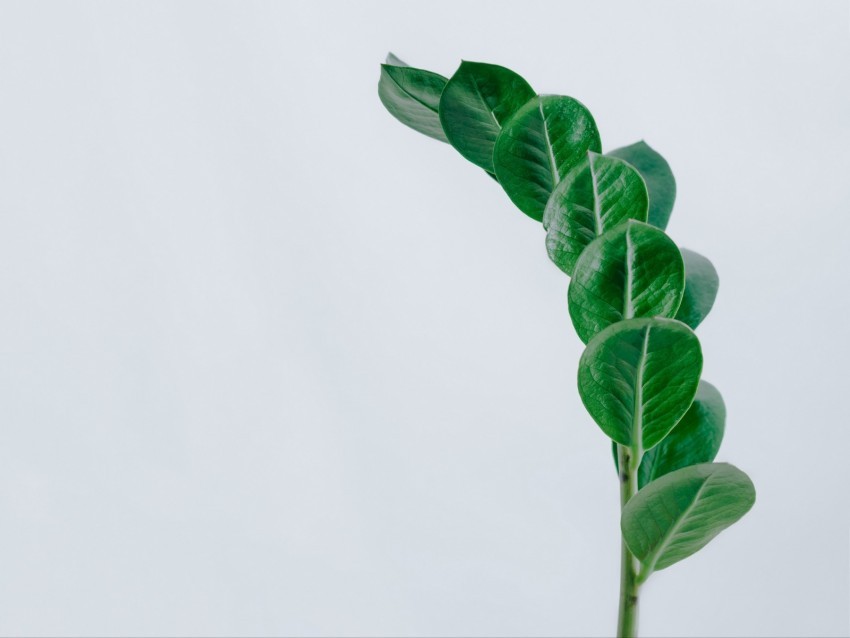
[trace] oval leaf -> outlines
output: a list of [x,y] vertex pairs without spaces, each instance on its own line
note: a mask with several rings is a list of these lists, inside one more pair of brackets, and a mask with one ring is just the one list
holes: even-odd
[[432,72],[407,66],[397,66],[389,64],[382,64],[378,90],[380,99],[389,112],[398,120],[409,127],[437,140],[448,142],[439,119],[438,110],[440,96],[447,82],[445,77]]
[[628,219],[647,220],[648,202],[647,189],[639,173],[625,161],[590,152],[585,160],[560,182],[548,201],[544,212],[543,225],[547,229],[546,246],[550,259],[565,273],[571,276],[579,256],[592,240]]
[[581,357],[578,378],[579,393],[586,408],[601,429],[615,442],[633,449],[636,457],[661,441],[688,410],[695,395],[702,367],[701,347],[696,336],[685,324],[672,319],[656,318],[638,318],[621,321],[608,327],[591,339]]
[[630,220],[605,233],[593,241],[582,253],[576,264],[568,290],[569,310],[573,324],[580,338],[586,343],[596,334],[608,326],[619,321],[636,317],[673,317],[680,305],[685,286],[685,270],[682,258],[674,242],[660,230],[642,222]]
[[622,511],[621,526],[623,537],[630,550],[643,563],[639,580],[645,580],[651,573],[665,568],[697,552],[723,530],[741,518],[755,503],[755,490],[748,476],[733,466],[725,463],[707,463],[679,469],[649,484],[629,500]]
[[663,157],[643,141],[609,152],[608,155],[624,159],[638,170],[645,180],[649,193],[649,209],[648,222],[662,230],[666,228],[671,215],[676,195],[676,182],[669,165]]
[[493,156],[495,143],[504,123],[536,94],[523,78],[509,69],[496,65],[463,61],[442,92],[439,108],[440,121],[449,141],[465,158],[492,173],[494,169]]
[[686,283],[682,303],[675,317],[695,330],[709,313],[715,301],[719,286],[719,277],[713,265],[708,259],[697,253],[686,249],[680,249],[685,265]]
[[551,193],[572,168],[584,160],[588,150],[600,152],[601,146],[598,129],[589,111],[578,101],[570,97],[548,95],[536,97],[529,101],[506,122],[496,141],[493,158],[496,176],[511,199],[521,210],[534,219],[542,221],[544,209]]
[[640,488],[669,473],[682,468],[702,463],[708,463],[714,460],[719,450],[722,440],[725,426],[726,410],[721,394],[712,384],[701,379],[693,403],[684,416],[668,435],[657,445],[645,453],[641,462],[638,475]]

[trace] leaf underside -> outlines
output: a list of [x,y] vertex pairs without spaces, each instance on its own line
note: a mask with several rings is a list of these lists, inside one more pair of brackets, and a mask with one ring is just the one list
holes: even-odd
[[625,160],[639,171],[646,183],[649,193],[649,207],[648,222],[653,225],[663,230],[667,227],[674,205],[676,194],[676,182],[670,166],[663,157],[642,140],[634,144],[611,151],[607,155]]
[[722,397],[717,389],[705,380],[700,380],[694,401],[683,417],[665,438],[656,446],[644,454],[639,469],[638,476],[640,488],[673,471],[690,466],[713,461],[718,453],[724,434],[726,411]]
[[622,511],[621,526],[624,539],[630,550],[643,563],[642,578],[667,567],[693,554],[704,546],[723,530],[741,518],[755,503],[755,491],[752,483],[747,475],[731,465],[723,463],[707,463],[676,470],[650,483],[629,500]]
[[677,319],[696,329],[709,313],[713,306],[716,298],[719,286],[719,277],[713,265],[708,259],[693,251],[686,249],[680,249],[684,261],[686,278],[683,300],[676,315]]
[[493,156],[495,143],[504,123],[536,94],[524,79],[509,69],[496,65],[464,61],[448,82],[440,97],[439,112],[441,124],[449,141],[465,158],[491,173],[494,172]]
[[430,137],[444,142],[448,142],[439,119],[438,111],[440,96],[447,82],[446,78],[436,73],[407,66],[396,66],[389,64],[382,64],[378,90],[381,101],[394,117],[407,126]]

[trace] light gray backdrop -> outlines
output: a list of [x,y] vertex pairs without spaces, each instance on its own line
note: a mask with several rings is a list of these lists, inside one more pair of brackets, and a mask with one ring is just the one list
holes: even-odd
[[576,3],[510,2],[57,3],[2,3],[0,15],[0,634],[605,635],[613,631],[618,582],[617,486],[606,439],[583,410],[574,383],[581,346],[567,318],[566,279],[546,258],[541,228],[514,208],[498,186],[448,147],[404,128],[386,113],[377,98],[378,65],[390,48],[411,63],[450,75],[462,58],[500,63],[520,71],[538,91],[574,95],[593,110],[607,150],[644,138],[668,158],[678,177],[679,197],[669,231],[676,241],[710,256],[722,276],[719,301],[700,333],[706,357],[705,377],[722,389],[729,408],[728,432],[720,457],[749,471],[759,492],[751,514],[693,558],[653,577],[644,590],[641,628],[646,636],[836,636],[848,633],[848,355],[850,216],[850,13],[846,2]]

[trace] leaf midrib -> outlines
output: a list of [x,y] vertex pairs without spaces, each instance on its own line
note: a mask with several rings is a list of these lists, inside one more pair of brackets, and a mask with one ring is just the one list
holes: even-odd
[[709,475],[703,482],[695,494],[691,502],[680,515],[675,518],[672,526],[668,529],[668,533],[664,534],[662,538],[662,542],[654,553],[653,560],[649,563],[645,563],[647,576],[653,572],[655,566],[665,550],[669,547],[671,541],[689,514],[696,506],[704,489],[714,475]]
[[550,169],[553,185],[553,189],[561,181],[561,177],[558,171],[553,149],[550,140],[548,127],[543,109],[543,103],[542,99],[538,98],[538,108],[542,121],[544,136],[544,140],[546,144],[548,156],[550,163]]
[[411,93],[406,89],[389,73],[387,74],[390,78],[395,86],[406,95],[419,104],[425,108],[433,113],[437,114],[438,110],[431,107],[415,95]]

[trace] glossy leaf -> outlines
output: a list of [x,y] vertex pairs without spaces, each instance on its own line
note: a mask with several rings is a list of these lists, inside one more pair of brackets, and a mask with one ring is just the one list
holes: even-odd
[[673,317],[680,305],[685,286],[685,271],[682,258],[674,242],[659,229],[639,221],[630,220],[606,232],[589,244],[576,263],[568,291],[569,311],[574,326],[580,338],[586,343],[597,333],[608,326],[619,321],[636,317]]
[[399,66],[388,64],[382,64],[378,90],[380,99],[389,112],[402,123],[425,135],[444,142],[448,141],[442,128],[438,114],[440,96],[447,82],[446,78],[438,74],[408,66]]
[[649,484],[629,500],[622,511],[621,526],[624,539],[631,551],[643,563],[639,580],[644,580],[651,573],[665,568],[695,553],[722,531],[745,515],[755,502],[755,490],[748,476],[733,466],[725,463],[708,463],[688,467],[674,471]]
[[564,272],[571,276],[581,253],[595,238],[628,219],[647,220],[648,198],[646,186],[638,172],[625,161],[590,152],[585,160],[563,179],[551,194],[544,212],[543,224],[547,231],[546,246],[550,259]]
[[713,265],[708,259],[697,253],[686,249],[680,249],[685,265],[686,282],[684,296],[676,318],[695,329],[709,313],[715,301],[719,285],[719,277]]
[[511,199],[521,210],[534,219],[541,221],[545,207],[551,193],[574,167],[586,159],[587,151],[600,151],[601,144],[596,124],[588,110],[578,101],[569,97],[548,95],[534,98],[528,102],[505,123],[496,141],[493,158],[496,176]]
[[702,367],[701,347],[696,336],[685,324],[672,319],[658,318],[634,318],[616,323],[603,330],[590,340],[580,360],[578,380],[579,392],[586,408],[598,425],[611,439],[640,453],[653,447],[664,438],[688,410],[695,395]]
[[676,195],[676,182],[669,165],[663,157],[642,140],[634,144],[611,151],[607,155],[624,159],[637,169],[645,180],[649,193],[649,209],[648,222],[662,230],[666,228],[671,215]]
[[690,466],[713,461],[718,453],[724,433],[726,413],[725,404],[718,390],[707,381],[701,380],[693,403],[679,422],[667,436],[657,445],[645,453],[641,462],[638,475],[640,488],[673,471]]
[[496,65],[464,61],[448,82],[440,99],[439,114],[443,129],[450,143],[467,159],[490,172],[494,172],[493,157],[495,143],[504,123],[536,94],[523,78],[509,69]]

